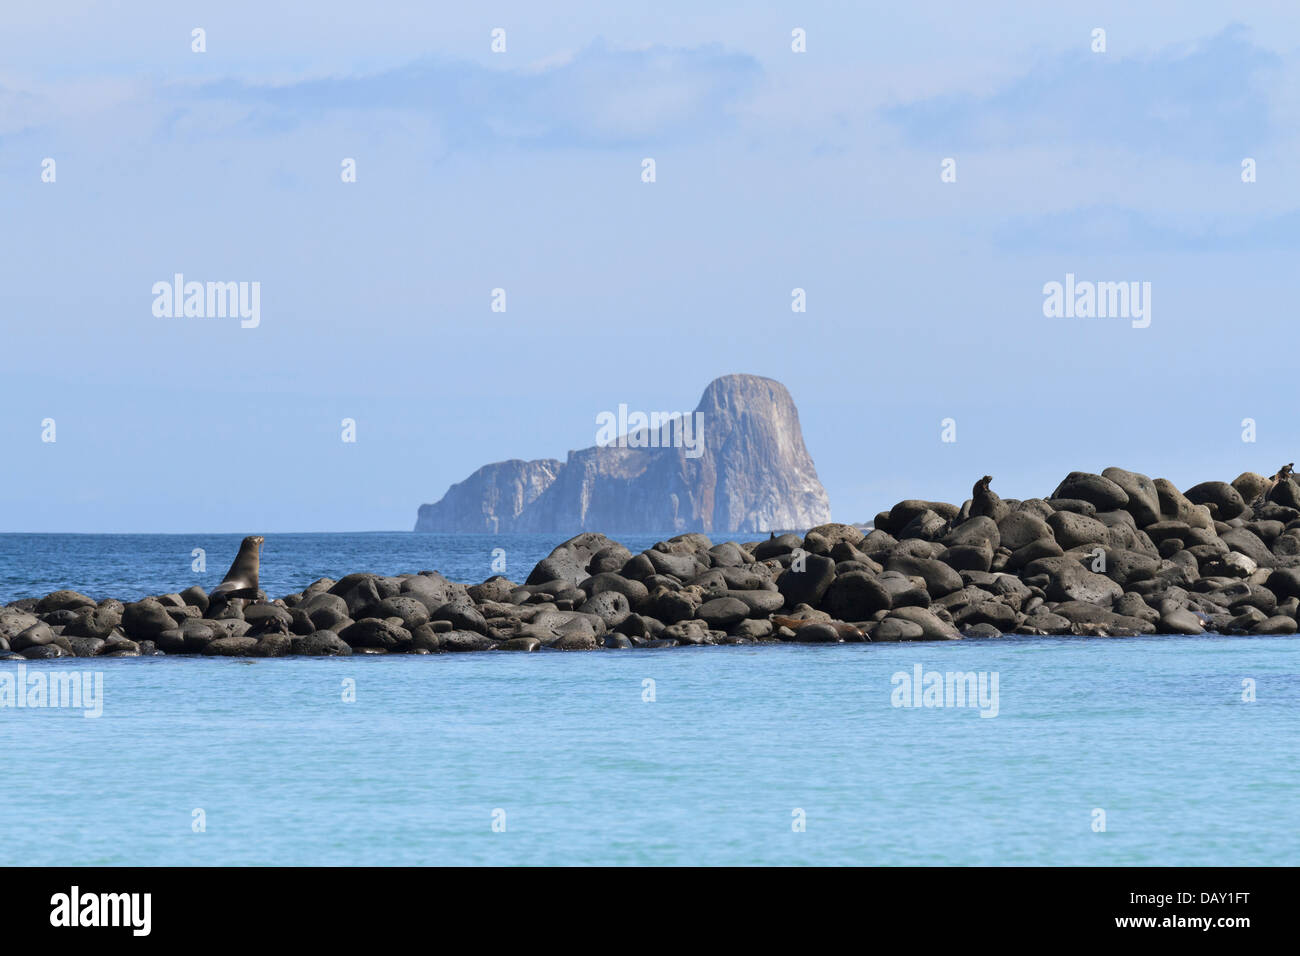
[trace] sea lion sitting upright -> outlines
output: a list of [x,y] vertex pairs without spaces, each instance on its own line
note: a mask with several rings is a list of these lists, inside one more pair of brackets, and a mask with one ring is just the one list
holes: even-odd
[[978,516],[986,516],[991,518],[996,522],[1001,520],[1009,511],[1009,507],[990,488],[991,476],[986,475],[976,482],[972,491],[972,501],[969,514],[973,517]]
[[240,550],[225,577],[209,596],[210,601],[218,600],[224,602],[237,598],[256,599],[259,591],[259,571],[260,547],[265,539],[259,535],[245,537],[241,543]]
[[1266,500],[1277,503],[1290,508],[1300,509],[1300,484],[1295,479],[1293,472],[1294,462],[1281,467],[1273,479],[1273,485],[1266,493]]

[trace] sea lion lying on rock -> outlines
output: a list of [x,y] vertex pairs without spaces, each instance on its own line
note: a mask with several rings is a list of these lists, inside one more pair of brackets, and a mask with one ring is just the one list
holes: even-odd
[[[796,635],[793,640],[806,642],[825,642],[820,636],[827,631],[834,634],[836,641],[851,642],[862,642],[870,640],[860,628],[842,621],[807,620],[774,615],[771,619],[775,626],[787,628]],[[798,636],[807,628],[816,628],[819,636],[816,640],[810,641],[806,638],[813,632],[806,632],[803,637]]]

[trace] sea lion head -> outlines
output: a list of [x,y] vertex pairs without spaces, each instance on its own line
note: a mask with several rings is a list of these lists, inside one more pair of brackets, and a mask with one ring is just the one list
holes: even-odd
[[259,567],[260,547],[265,539],[260,535],[251,535],[243,539],[238,553],[226,575],[210,597],[241,598],[256,598],[259,587]]
[[976,495],[982,492],[986,492],[989,490],[989,486],[992,480],[992,476],[984,475],[975,485],[973,491]]
[[252,586],[256,589],[260,562],[260,548],[264,541],[264,537],[260,535],[251,535],[243,539],[237,556],[228,573],[225,580],[231,580],[236,578],[251,579]]

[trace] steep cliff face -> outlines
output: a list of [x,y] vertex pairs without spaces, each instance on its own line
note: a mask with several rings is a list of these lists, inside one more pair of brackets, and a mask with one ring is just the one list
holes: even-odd
[[517,459],[483,466],[465,480],[452,485],[440,502],[419,506],[415,531],[468,532],[500,532],[514,530],[514,522],[553,482],[564,466],[562,462],[552,459],[525,461]]
[[625,445],[597,446],[570,453],[566,461],[506,462],[485,466],[465,481],[453,486],[439,503],[420,507],[416,531],[512,531],[570,533],[591,530],[613,533],[676,531],[728,532],[807,528],[830,521],[829,503],[803,441],[797,411],[786,387],[773,380],[750,375],[727,375],[710,383],[692,417],[703,431],[683,443],[681,425],[665,424],[652,441],[648,429],[637,430]]
[[797,410],[785,386],[772,380],[753,376],[737,375],[717,379],[706,389],[699,406],[707,421],[718,421],[723,427],[716,430],[717,443],[705,443],[713,459],[717,492],[712,501],[712,529],[723,531],[758,531],[810,527],[830,521],[830,505],[804,443]]

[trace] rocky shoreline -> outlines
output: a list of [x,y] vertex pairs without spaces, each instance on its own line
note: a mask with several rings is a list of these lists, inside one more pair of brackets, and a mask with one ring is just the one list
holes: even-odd
[[1181,493],[1172,483],[1112,467],[1098,474],[1072,472],[1047,499],[1002,500],[982,478],[962,505],[909,499],[878,515],[870,532],[835,523],[758,542],[713,544],[703,533],[682,534],[637,555],[600,533],[582,533],[557,547],[519,584],[498,576],[468,587],[430,571],[394,576],[357,573],[315,581],[301,591],[271,601],[255,587],[259,538],[248,538],[227,582],[208,595],[200,587],[126,603],[65,590],[12,602],[0,610],[0,660],[195,654],[249,657],[486,651],[586,650],[711,644],[883,642],[991,638],[1006,634],[1117,637],[1145,634],[1295,634],[1300,603],[1300,487],[1287,465],[1271,478],[1248,472],[1231,482],[1205,482]]

